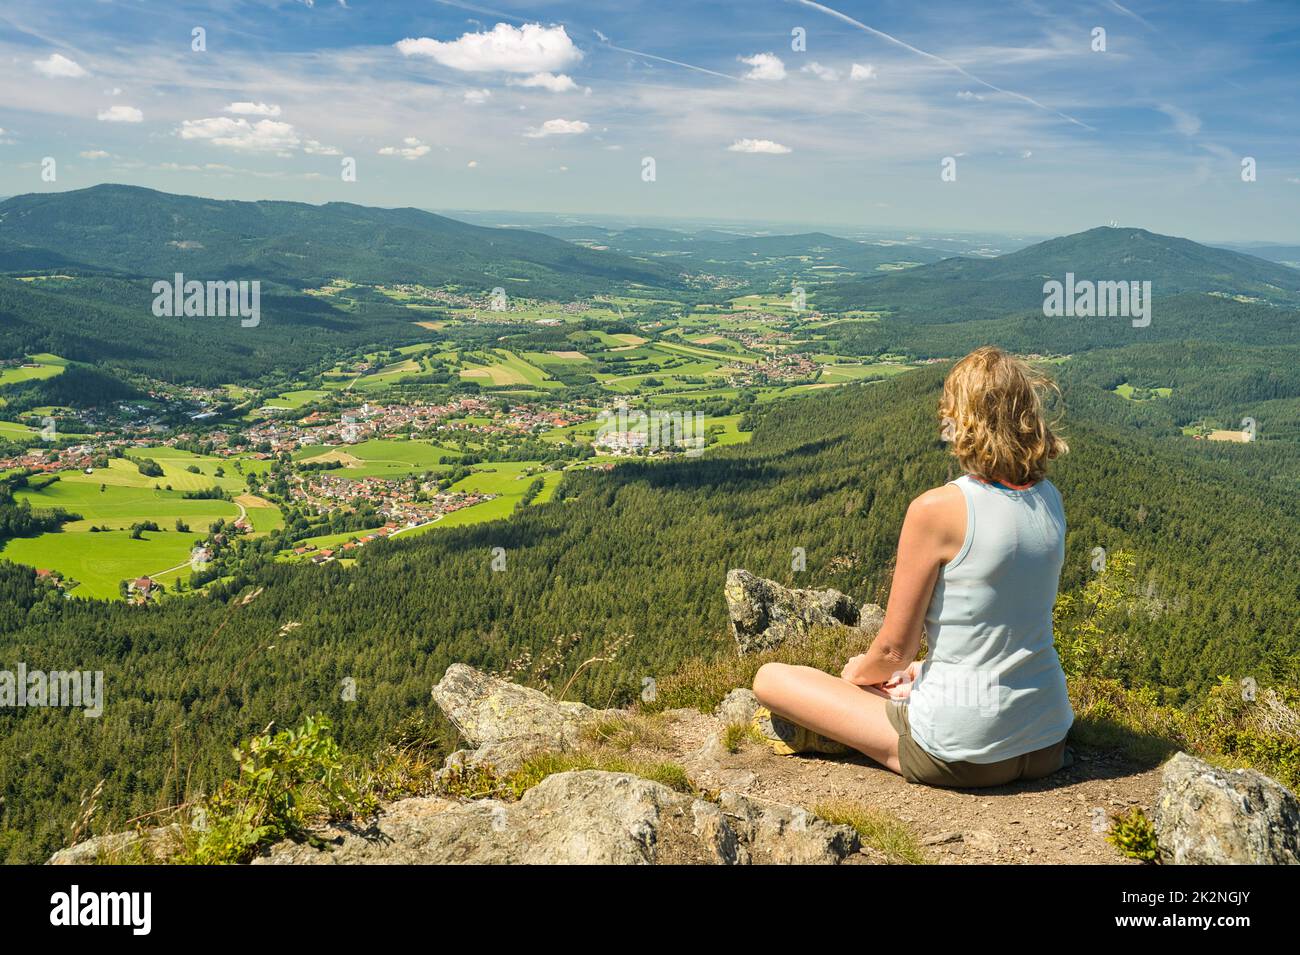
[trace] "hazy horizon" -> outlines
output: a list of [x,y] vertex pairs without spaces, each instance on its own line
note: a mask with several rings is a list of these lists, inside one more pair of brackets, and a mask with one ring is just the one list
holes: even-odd
[[819,224],[838,228],[1060,235],[1112,222],[1211,241],[1300,241],[1300,134],[1294,125],[1300,8],[1283,2],[1020,3],[992,16],[957,2],[824,5],[806,0],[776,0],[742,7],[633,0],[612,6],[578,2],[497,4],[279,0],[267,5],[228,0],[164,4],[153,0],[12,0],[0,18],[0,193],[77,189],[109,180],[204,196],[487,211]]

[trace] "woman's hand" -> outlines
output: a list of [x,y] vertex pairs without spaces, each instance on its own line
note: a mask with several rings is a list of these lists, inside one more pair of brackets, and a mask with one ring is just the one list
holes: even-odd
[[861,686],[870,685],[862,677],[863,670],[866,662],[867,654],[863,653],[851,657],[844,666],[841,673],[841,678],[850,683]]
[[882,690],[893,699],[904,699],[909,696],[915,681],[919,675],[922,664],[918,661],[913,661],[907,668],[895,674],[881,685]]

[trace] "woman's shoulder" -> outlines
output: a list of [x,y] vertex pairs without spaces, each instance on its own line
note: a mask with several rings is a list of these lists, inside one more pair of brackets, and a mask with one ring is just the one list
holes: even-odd
[[964,499],[964,495],[959,482],[964,480],[960,478],[923,492],[912,500],[911,505],[915,507],[926,508],[939,508]]
[[938,526],[959,519],[964,523],[966,510],[965,494],[958,483],[954,481],[925,491],[911,501],[908,510],[909,516],[925,525]]

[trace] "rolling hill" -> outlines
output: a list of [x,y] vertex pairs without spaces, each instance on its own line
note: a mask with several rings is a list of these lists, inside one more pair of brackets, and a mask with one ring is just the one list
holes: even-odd
[[17,196],[0,203],[0,270],[75,269],[159,278],[181,272],[206,279],[253,278],[299,287],[317,286],[337,277],[364,283],[407,282],[438,286],[449,282],[482,291],[499,286],[514,294],[566,296],[608,290],[611,284],[630,282],[672,286],[679,283],[676,271],[661,264],[591,250],[535,232],[474,226],[413,208],[381,209],[339,202],[316,205],[279,201],[244,202],[175,195],[137,187],[109,184],[68,192]]
[[608,229],[594,226],[553,226],[542,229],[548,234],[574,242],[634,255],[649,255],[692,270],[749,277],[755,277],[761,269],[785,271],[806,269],[837,269],[869,276],[884,267],[938,262],[948,254],[943,251],[917,244],[866,242],[821,232],[752,236],[705,230],[693,233],[659,228]]
[[1073,235],[1059,237],[992,259],[954,258],[883,276],[839,283],[820,289],[817,298],[818,307],[836,309],[864,308],[892,310],[901,319],[925,324],[992,318],[1023,311],[1042,310],[1044,281],[1064,281],[1067,271],[1080,280],[1151,281],[1153,298],[1164,298],[1184,293],[1210,293],[1277,304],[1300,305],[1300,271],[1239,252],[1206,246],[1185,239],[1161,235],[1140,229],[1100,227]]

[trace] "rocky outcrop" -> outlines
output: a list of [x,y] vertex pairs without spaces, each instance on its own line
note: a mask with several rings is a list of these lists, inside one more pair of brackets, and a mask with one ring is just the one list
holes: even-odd
[[554,774],[526,792],[518,803],[483,800],[462,803],[438,798],[408,799],[395,803],[367,828],[335,828],[323,834],[320,846],[282,842],[255,862],[262,864],[672,864],[695,863],[722,864],[776,863],[833,864],[855,856],[861,847],[858,835],[851,827],[831,824],[799,808],[759,801],[736,793],[722,793],[717,803],[680,793],[660,784],[631,774],[588,770]]
[[865,629],[870,633],[875,633],[883,622],[883,611],[877,605],[867,604],[860,608],[846,595],[832,589],[820,590],[792,589],[770,580],[758,577],[742,569],[733,569],[728,573],[724,590],[730,621],[730,628],[740,653],[747,654],[773,649],[787,643],[803,641],[816,629]]
[[730,691],[715,709],[713,715],[725,725],[746,725],[750,723],[759,707],[760,703],[752,690],[745,688],[737,688]]
[[58,851],[45,863],[51,865],[89,865],[140,861],[145,863],[165,860],[180,847],[181,828],[177,823],[165,826],[104,835],[92,838]]
[[1255,770],[1222,770],[1181,751],[1166,763],[1162,771],[1162,785],[1153,814],[1161,861],[1175,864],[1300,864],[1300,803],[1287,788]]
[[584,731],[603,718],[620,711],[597,710],[580,703],[555,701],[543,693],[490,675],[463,664],[452,664],[432,692],[433,699],[455,726],[468,748],[448,757],[448,766],[471,764],[491,765],[500,772],[510,772],[531,755],[541,751],[562,752],[579,746]]

